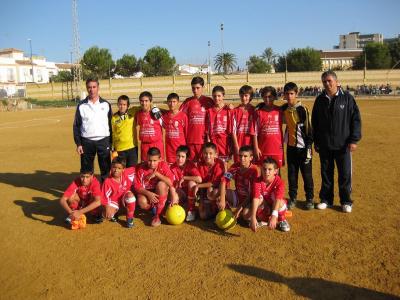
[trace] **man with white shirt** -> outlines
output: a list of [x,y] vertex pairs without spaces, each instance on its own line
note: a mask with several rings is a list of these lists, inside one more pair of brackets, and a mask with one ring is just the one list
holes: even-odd
[[321,178],[322,180],[320,194],[321,203],[317,205],[317,209],[325,209],[333,205],[334,195],[334,167],[336,162],[338,173],[339,196],[343,212],[348,213],[352,211],[353,202],[351,198],[352,183],[352,160],[351,153],[355,151],[358,143],[361,138],[361,118],[359,109],[352,95],[345,91],[339,86],[336,74],[332,71],[327,71],[322,74],[321,79],[325,90],[316,98],[313,108],[312,115],[312,123],[314,143],[315,149],[319,154],[321,166]]
[[76,151],[80,155],[81,163],[81,170],[94,170],[93,164],[96,153],[97,153],[101,176],[101,183],[108,177],[111,166],[110,154],[111,144],[111,124],[112,112],[110,103],[99,96],[99,83],[97,79],[87,79],[86,86],[88,93],[88,97],[80,102],[77,107],[73,127],[74,140],[77,147]]

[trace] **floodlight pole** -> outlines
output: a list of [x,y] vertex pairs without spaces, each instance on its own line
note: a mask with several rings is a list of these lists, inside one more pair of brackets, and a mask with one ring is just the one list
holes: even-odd
[[34,75],[33,59],[32,48],[32,41],[29,37],[28,39],[30,47],[30,58],[31,64],[32,78],[32,82],[35,82]]
[[220,26],[221,36],[221,53],[223,56],[224,50],[223,35],[224,25],[222,22]]

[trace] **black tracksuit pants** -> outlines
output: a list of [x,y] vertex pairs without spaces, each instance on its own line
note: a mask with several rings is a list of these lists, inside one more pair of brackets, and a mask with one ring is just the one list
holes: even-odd
[[107,136],[106,138],[99,140],[95,141],[84,138],[82,138],[82,142],[83,152],[84,152],[81,156],[81,170],[94,170],[94,160],[96,153],[98,157],[98,162],[101,174],[101,183],[105,182],[104,181],[109,175],[111,167],[110,146],[110,140]]
[[314,196],[314,186],[312,172],[312,159],[306,164],[307,152],[307,148],[300,148],[289,146],[287,146],[287,164],[288,172],[289,194],[289,198],[296,201],[298,186],[298,174],[300,169],[303,178],[304,184],[304,188],[306,196],[306,200],[313,200]]
[[123,151],[118,151],[118,156],[121,157],[125,158],[126,162],[126,166],[127,168],[130,167],[137,165],[138,161],[138,147],[134,147]]
[[320,149],[319,153],[321,165],[321,176],[322,180],[320,194],[319,194],[321,201],[326,203],[329,205],[333,205],[334,195],[334,165],[336,161],[337,171],[338,169],[338,179],[340,203],[342,204],[352,204],[351,195],[352,165],[351,154],[347,146],[343,150],[336,150]]

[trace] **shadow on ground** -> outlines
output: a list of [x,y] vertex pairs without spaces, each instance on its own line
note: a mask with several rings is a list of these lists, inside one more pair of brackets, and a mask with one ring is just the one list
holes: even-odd
[[312,299],[361,299],[400,299],[400,298],[394,295],[384,293],[364,288],[336,282],[329,281],[319,278],[293,277],[286,277],[274,272],[252,266],[235,264],[227,264],[228,268],[245,275],[251,276],[274,283],[278,283],[287,285],[291,289],[298,295]]

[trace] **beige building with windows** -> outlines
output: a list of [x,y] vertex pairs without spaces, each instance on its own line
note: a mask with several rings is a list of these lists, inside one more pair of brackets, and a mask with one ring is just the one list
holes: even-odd
[[363,49],[331,49],[329,50],[321,50],[322,70],[324,71],[329,69],[336,70],[347,70],[353,68],[354,60],[363,53]]

